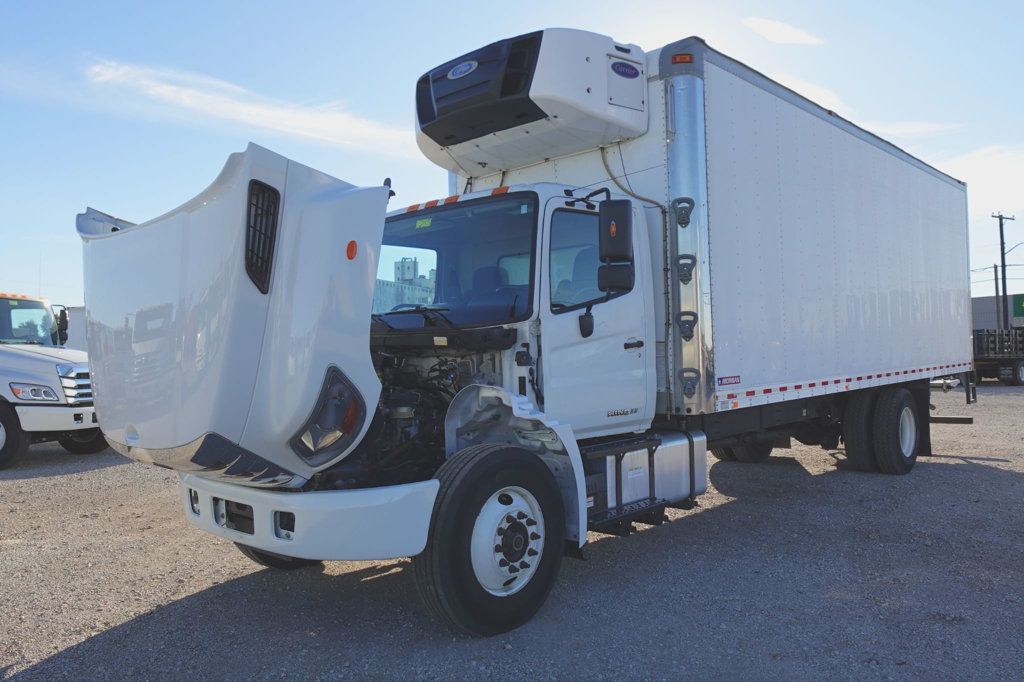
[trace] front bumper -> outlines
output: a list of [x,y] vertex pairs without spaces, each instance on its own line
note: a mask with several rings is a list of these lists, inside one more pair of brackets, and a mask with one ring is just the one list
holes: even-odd
[[[286,492],[270,491],[212,480],[189,474],[181,474],[182,500],[188,520],[201,529],[229,540],[267,551],[292,557],[320,560],[363,560],[396,558],[416,555],[424,549],[439,482],[435,479],[403,485],[340,491]],[[251,507],[251,533],[229,527],[232,523],[225,511],[228,502]],[[249,523],[242,524],[248,531]]]
[[94,408],[90,406],[86,407],[63,405],[24,405],[18,404],[15,408],[22,430],[29,433],[40,432],[65,432],[99,427]]

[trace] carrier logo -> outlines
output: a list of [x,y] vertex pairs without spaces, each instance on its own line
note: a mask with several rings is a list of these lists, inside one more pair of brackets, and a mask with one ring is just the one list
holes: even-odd
[[613,72],[622,77],[631,79],[636,78],[640,75],[640,71],[634,66],[628,63],[620,61],[611,62],[611,68]]
[[478,62],[471,60],[469,61],[463,62],[451,68],[447,74],[447,78],[450,80],[454,80],[465,76],[471,73],[478,67]]
[[740,376],[727,376],[725,377],[719,377],[717,380],[717,385],[720,386],[737,385],[741,383],[741,379]]

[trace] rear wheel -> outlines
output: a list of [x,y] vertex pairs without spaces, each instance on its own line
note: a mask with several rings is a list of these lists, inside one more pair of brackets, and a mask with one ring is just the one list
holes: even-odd
[[736,460],[745,463],[760,463],[766,461],[770,456],[773,449],[770,445],[754,444],[743,444],[732,449]]
[[21,430],[20,423],[13,408],[6,404],[0,404],[0,469],[4,469],[12,464],[15,459],[23,455],[27,449],[29,442],[28,436]]
[[260,550],[240,543],[235,543],[240,552],[248,558],[255,562],[264,566],[281,570],[292,570],[310,566],[321,563],[317,560],[298,558]]
[[456,628],[477,635],[492,635],[513,629],[527,622],[541,607],[552,588],[560,566],[564,539],[564,513],[558,485],[550,470],[537,456],[510,445],[487,444],[468,447],[450,458],[437,472],[440,488],[434,505],[427,544],[423,552],[413,560],[418,591],[435,617]]
[[1019,361],[1014,365],[1013,380],[1013,385],[1020,386],[1024,386],[1024,361]]
[[736,457],[733,448],[717,448],[712,450],[712,454],[720,461],[736,461]]
[[908,389],[897,387],[892,387],[883,390],[877,401],[873,420],[874,432],[873,438],[875,457],[878,467],[884,473],[898,475],[909,473],[916,461],[919,437],[917,405]]
[[58,443],[68,452],[74,454],[94,454],[102,451],[108,448],[108,444],[99,428],[66,432],[58,439]]
[[843,438],[847,461],[850,468],[859,471],[871,472],[877,470],[872,434],[873,430],[873,419],[877,392],[873,390],[863,390],[850,395],[843,414]]

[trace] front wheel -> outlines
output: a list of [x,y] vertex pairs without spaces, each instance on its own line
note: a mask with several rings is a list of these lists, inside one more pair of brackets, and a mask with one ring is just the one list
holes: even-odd
[[8,467],[17,458],[26,452],[29,442],[28,436],[22,431],[18,417],[13,408],[6,404],[0,403],[0,470]]
[[450,458],[437,472],[440,487],[434,506],[426,549],[414,559],[417,588],[426,604],[436,617],[456,628],[477,635],[492,635],[511,630],[527,622],[545,602],[560,568],[564,538],[564,513],[558,485],[550,470],[537,456],[510,445],[487,444],[468,447]]
[[108,443],[99,428],[67,432],[58,439],[58,443],[68,452],[74,454],[94,454],[103,451],[109,447]]

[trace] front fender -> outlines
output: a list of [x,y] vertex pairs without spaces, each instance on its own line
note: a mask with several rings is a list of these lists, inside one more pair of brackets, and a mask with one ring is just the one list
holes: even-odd
[[570,426],[549,418],[526,397],[513,394],[501,387],[481,385],[471,385],[462,389],[455,397],[449,407],[445,420],[445,440],[446,456],[450,456],[468,446],[481,443],[508,443],[537,454],[553,472],[561,490],[566,521],[566,537],[582,547],[586,540],[587,522],[585,480],[581,457],[574,434]]

